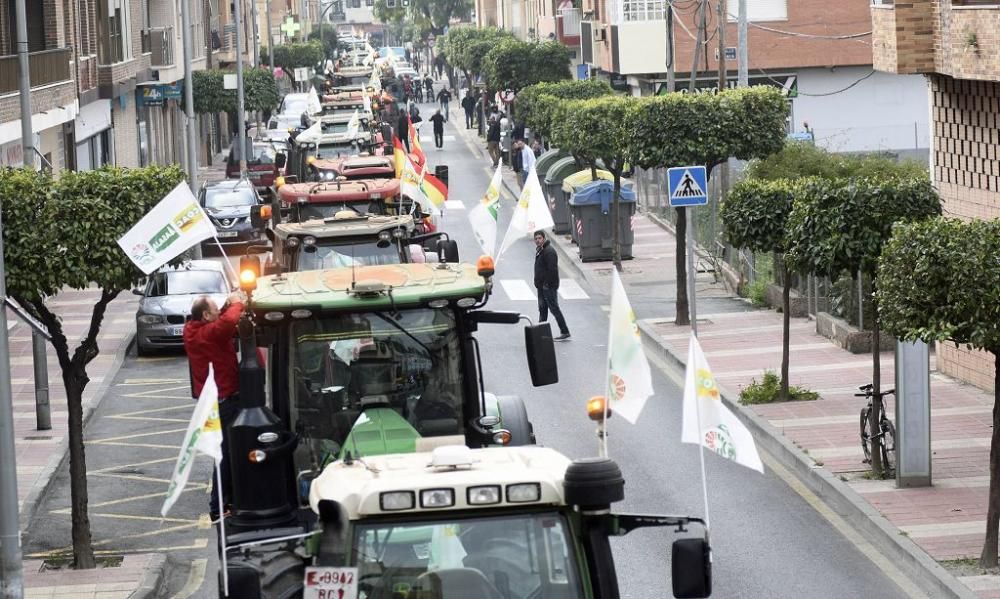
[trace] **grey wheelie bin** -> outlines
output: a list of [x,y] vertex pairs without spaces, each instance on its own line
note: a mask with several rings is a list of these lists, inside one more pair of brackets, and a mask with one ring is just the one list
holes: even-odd
[[[596,180],[603,180],[613,181],[613,175],[608,171],[603,169],[603,162],[597,161],[596,179],[594,177],[595,172],[588,168],[573,173],[563,178],[562,187],[563,194],[568,200],[577,188]],[[577,224],[573,217],[572,211],[570,211],[570,230],[571,238],[573,243],[579,244]]]
[[636,194],[631,181],[621,180],[619,217],[618,222],[614,224],[613,205],[614,187],[613,182],[602,180],[587,182],[576,189],[568,202],[575,223],[574,228],[577,235],[580,259],[584,262],[609,260],[613,259],[613,240],[614,226],[618,226],[622,259],[631,259],[634,236],[631,224],[636,207]]
[[548,203],[554,222],[553,233],[562,234],[570,232],[570,216],[567,201],[568,197],[562,189],[562,182],[565,177],[580,170],[574,158],[565,156],[549,166],[544,181],[544,186]]
[[549,201],[548,190],[546,184],[546,178],[547,174],[553,165],[561,159],[570,155],[567,152],[554,148],[545,152],[538,157],[535,166],[535,170],[539,181],[542,187],[544,197]]

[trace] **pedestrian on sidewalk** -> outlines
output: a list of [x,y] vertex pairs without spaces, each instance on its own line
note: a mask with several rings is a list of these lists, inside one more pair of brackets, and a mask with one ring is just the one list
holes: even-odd
[[539,314],[539,322],[547,322],[548,312],[551,311],[556,320],[560,333],[554,340],[561,341],[568,340],[571,336],[558,303],[559,274],[558,269],[558,256],[543,230],[536,230],[533,235],[536,246],[536,252],[534,266],[534,284],[537,290]]
[[452,98],[451,92],[450,92],[445,85],[437,94],[437,99],[441,108],[444,112],[445,120],[449,120],[449,104]]
[[464,110],[466,119],[466,129],[471,129],[473,126],[473,118],[476,105],[476,100],[471,90],[466,92],[465,96],[462,100],[461,105]]
[[435,145],[436,149],[442,149],[443,145],[443,126],[445,119],[438,108],[430,119],[433,125],[433,130]]
[[409,120],[407,111],[400,111],[397,121],[396,135],[404,146],[408,154],[410,151],[409,128]]
[[429,73],[426,73],[423,82],[424,83],[427,100],[430,102],[434,100],[433,87],[433,81]]
[[520,187],[523,189],[528,176],[535,167],[536,159],[534,151],[526,144],[524,138],[515,142],[514,147],[520,160],[519,169],[516,170]]
[[489,122],[486,138],[488,148],[488,152],[492,161],[492,166],[494,169],[499,165],[501,156],[500,149],[500,144],[501,134],[499,121],[495,116],[491,116]]
[[[228,456],[228,430],[239,412],[239,369],[234,340],[238,322],[244,306],[242,293],[237,292],[230,295],[221,310],[209,296],[201,296],[192,303],[191,318],[184,326],[183,335],[184,348],[188,356],[193,398],[199,397],[207,378],[210,363],[214,369],[214,378],[218,391],[219,415],[222,427],[222,460],[218,463],[219,477],[213,476],[210,500],[210,519],[215,521],[228,510],[232,493],[232,479]],[[218,503],[219,491],[216,487],[218,478],[222,480],[223,506]]]

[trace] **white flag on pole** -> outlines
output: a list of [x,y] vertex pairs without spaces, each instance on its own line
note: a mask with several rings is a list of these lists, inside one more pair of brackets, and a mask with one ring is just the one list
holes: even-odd
[[360,119],[360,115],[358,109],[355,110],[347,126],[348,135],[352,138],[356,138],[360,130],[361,124]]
[[532,169],[527,176],[516,207],[496,258],[501,255],[520,238],[532,234],[536,230],[553,228],[554,224],[551,213],[543,194],[542,189],[534,169]]
[[606,395],[609,399],[609,408],[631,423],[635,424],[647,400],[653,393],[651,373],[644,351],[636,318],[626,295],[624,287],[616,270],[612,269],[612,284],[608,352],[607,358],[608,368]]
[[207,378],[191,418],[160,514],[165,517],[186,486],[195,455],[199,453],[212,457],[217,465],[222,459],[222,429],[219,415],[218,392],[214,377],[214,369],[210,363]]
[[318,143],[322,135],[322,123],[321,119],[319,119],[309,127],[302,131],[296,138],[296,142],[304,142]]
[[147,275],[201,241],[214,237],[216,232],[214,227],[185,182],[181,182],[137,223],[117,241],[119,245],[130,259]]
[[500,195],[500,190],[502,183],[502,168],[498,166],[486,192],[478,205],[470,211],[469,218],[475,236],[486,255],[494,256],[496,249],[497,226]]
[[720,391],[696,336],[691,335],[686,372],[683,408],[682,442],[700,444],[726,458],[763,473],[763,466],[751,434],[741,421],[722,403]]
[[314,115],[319,114],[322,110],[321,102],[315,87],[310,87],[307,97],[307,113],[310,115]]
[[400,178],[400,193],[408,197],[413,201],[420,205],[422,211],[431,215],[439,215],[440,211],[437,207],[424,192],[421,186],[423,179],[423,173],[418,173],[409,156],[403,156],[403,166]]

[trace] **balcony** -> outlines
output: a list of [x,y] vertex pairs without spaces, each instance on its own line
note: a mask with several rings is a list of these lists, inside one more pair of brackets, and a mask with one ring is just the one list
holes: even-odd
[[[31,89],[60,82],[72,80],[70,64],[72,51],[70,47],[53,49],[29,53],[29,66]],[[17,55],[0,56],[0,94],[6,94],[19,91],[17,61]]]
[[581,27],[581,11],[577,8],[567,8],[557,10],[555,22],[556,35],[560,42],[568,46],[574,47],[580,45]]
[[143,31],[142,36],[142,53],[150,53],[150,67],[154,69],[173,66],[175,64],[174,55],[174,44],[175,38],[173,25],[164,27],[154,27]]

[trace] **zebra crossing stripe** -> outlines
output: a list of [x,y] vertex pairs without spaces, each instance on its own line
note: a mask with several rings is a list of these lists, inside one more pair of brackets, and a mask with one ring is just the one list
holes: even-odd
[[[533,286],[526,281],[521,279],[499,279],[500,285],[510,301],[536,301],[536,295]],[[576,280],[569,278],[565,278],[560,281],[560,286],[557,293],[562,300],[587,300],[591,298],[583,289]]]

